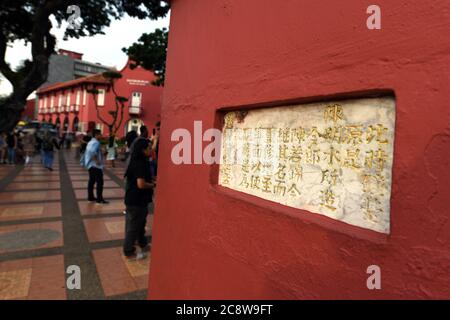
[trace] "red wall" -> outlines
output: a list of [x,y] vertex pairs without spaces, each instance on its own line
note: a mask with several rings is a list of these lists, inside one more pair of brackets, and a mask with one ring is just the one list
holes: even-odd
[[[149,289],[150,299],[216,299],[231,298],[262,299],[311,299],[450,298],[450,117],[448,95],[450,88],[450,1],[380,0],[376,2],[382,8],[382,30],[368,30],[366,9],[373,2],[356,0],[339,1],[217,0],[173,0],[172,5],[167,74],[163,105],[161,146]],[[169,157],[175,143],[170,141],[171,132],[179,127],[193,130],[193,120],[202,120],[204,129],[215,126],[217,108],[295,99],[321,99],[325,97],[362,95],[366,92],[395,92],[397,107],[391,209],[391,234],[385,236],[337,222],[322,216],[288,208],[214,186],[216,168],[205,165],[174,165]],[[382,290],[368,290],[366,268],[373,263],[381,267]]]
[[35,119],[35,100],[34,98],[32,99],[27,100],[25,108],[21,115],[21,117],[22,119],[33,120]]

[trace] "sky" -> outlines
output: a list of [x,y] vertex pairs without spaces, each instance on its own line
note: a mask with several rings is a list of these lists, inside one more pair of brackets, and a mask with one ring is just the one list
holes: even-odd
[[[137,41],[142,34],[151,32],[157,28],[169,27],[169,23],[170,16],[154,21],[149,19],[141,20],[127,16],[122,19],[117,21],[113,21],[109,27],[104,29],[105,34],[64,41],[63,35],[68,23],[64,23],[58,29],[55,22],[52,32],[57,38],[56,50],[61,49],[73,50],[84,54],[83,59],[90,62],[102,64],[120,69],[124,66],[127,61],[127,56],[121,49],[128,46]],[[23,41],[16,41],[7,49],[6,56],[6,60],[13,68],[17,66],[25,59],[31,59],[31,45],[25,46]],[[0,96],[8,94],[12,92],[12,87],[8,81],[0,73]]]

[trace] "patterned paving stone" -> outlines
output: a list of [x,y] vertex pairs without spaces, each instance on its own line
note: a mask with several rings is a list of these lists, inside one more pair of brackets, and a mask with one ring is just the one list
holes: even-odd
[[62,226],[61,222],[55,222],[35,223],[15,225],[11,225],[0,227],[0,253],[26,250],[44,248],[59,247],[63,245]]
[[132,292],[138,290],[142,290],[148,288],[148,277],[150,265],[150,259],[148,256],[146,259],[134,261],[129,261],[123,256],[121,248],[110,248],[106,249],[94,250],[93,253],[95,261],[100,277],[102,286],[106,296],[110,296]]
[[[111,199],[116,198],[123,199],[125,195],[125,193],[124,189],[120,188],[104,188],[103,193],[103,197],[107,199]],[[80,200],[83,199],[87,199],[87,190],[80,189],[76,189],[75,192],[76,198]]]
[[56,217],[61,216],[61,207],[60,203],[56,202],[46,202],[48,203],[26,204],[16,204],[0,205],[0,221],[18,220],[21,219],[23,220],[35,218],[39,218]]
[[52,191],[39,191],[17,192],[12,193],[6,192],[0,193],[0,203],[21,202],[45,201],[52,200],[61,200],[61,194],[59,190],[54,190]]
[[24,183],[22,182],[9,184],[5,189],[5,190],[12,191],[19,190],[17,191],[24,190],[32,190],[37,189],[35,190],[55,189],[59,189],[60,187],[60,182],[28,182]]
[[53,242],[61,237],[60,232],[50,229],[32,229],[30,230],[20,230],[9,232],[5,232],[0,234],[0,251],[17,251],[30,249],[38,247]]
[[0,300],[2,300],[26,298],[28,295],[30,287],[32,270],[30,267],[29,269],[17,270],[4,272],[0,272]]
[[79,201],[78,204],[80,211],[82,215],[95,214],[103,214],[122,213],[125,209],[125,205],[123,199],[112,199],[108,205],[97,205],[94,203],[86,201]]
[[[87,181],[72,181],[72,185],[74,189],[87,189]],[[104,182],[104,188],[119,188],[120,186],[118,184],[111,180],[107,180],[105,181]]]
[[65,279],[64,258],[62,255],[56,255],[54,256],[48,256],[0,262],[0,300],[11,299],[25,300],[26,299],[34,300],[39,299],[51,299],[53,300],[66,299]]

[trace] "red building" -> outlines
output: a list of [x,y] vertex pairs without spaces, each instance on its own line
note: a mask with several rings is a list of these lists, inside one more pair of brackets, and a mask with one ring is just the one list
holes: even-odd
[[[112,118],[110,112],[115,110],[115,96],[108,84],[108,80],[104,78],[102,74],[93,75],[57,84],[42,88],[37,91],[38,101],[38,120],[54,123],[63,131],[74,132],[87,132],[95,128],[101,129],[103,134],[108,134],[108,127],[98,118],[94,95],[87,91],[95,87],[98,91],[96,98],[100,116],[109,122]],[[115,81],[114,87],[118,95],[130,99],[125,104],[124,114],[122,123],[117,133],[117,137],[121,137],[131,130],[136,130],[144,123],[151,130],[160,119],[162,88],[154,86],[150,83],[156,78],[153,73],[140,67],[133,69],[129,68],[132,62],[128,61],[125,67],[119,71],[123,77]]]
[[[172,0],[169,45],[163,109],[159,160],[158,195],[155,212],[148,296],[152,299],[424,299],[450,298],[450,169],[450,117],[448,101],[450,66],[448,40],[450,1],[440,1],[431,5],[427,1],[380,0],[375,3],[381,8],[381,30],[368,30],[366,9],[372,3],[358,0],[338,1],[220,0],[214,1]],[[388,90],[396,95],[396,118],[389,235],[381,235],[367,229],[357,228],[305,210],[291,209],[276,203],[217,186],[218,169],[208,165],[175,165],[171,158],[171,151],[178,142],[171,142],[171,135],[178,127],[193,131],[193,121],[202,121],[203,129],[221,127],[223,108],[236,109],[276,105],[284,101],[321,101],[328,99],[359,97]],[[381,289],[369,290],[367,268],[377,264],[381,271]]]
[[32,99],[27,100],[26,104],[21,116],[21,119],[26,121],[35,120],[35,100],[34,98]]

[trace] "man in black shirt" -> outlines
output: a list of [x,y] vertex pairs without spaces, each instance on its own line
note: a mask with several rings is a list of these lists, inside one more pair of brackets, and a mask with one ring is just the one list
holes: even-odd
[[149,159],[151,152],[151,145],[148,139],[139,139],[134,143],[133,150],[131,154],[130,162],[126,172],[126,192],[125,196],[126,214],[125,239],[123,249],[125,256],[129,258],[136,258],[136,249],[134,245],[137,240],[142,252],[149,251],[148,241],[145,235],[145,230],[146,220],[148,213],[148,206],[152,200],[154,185],[149,163]]

